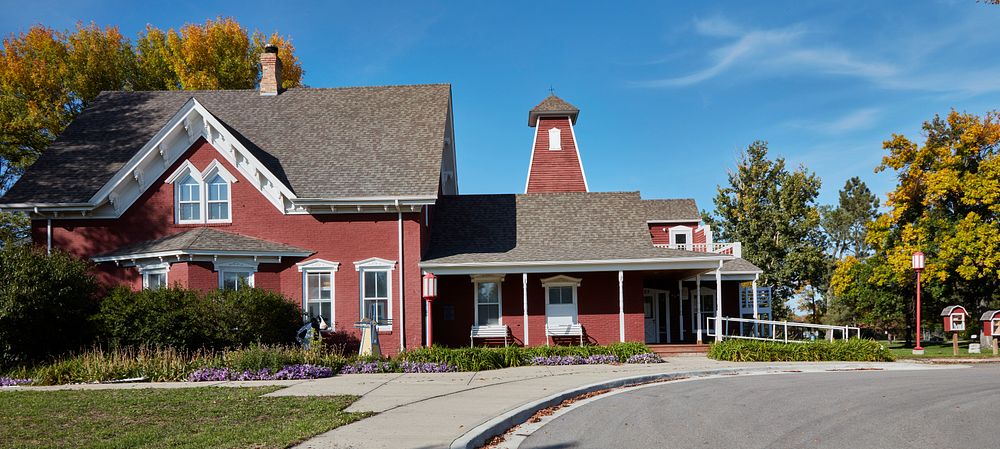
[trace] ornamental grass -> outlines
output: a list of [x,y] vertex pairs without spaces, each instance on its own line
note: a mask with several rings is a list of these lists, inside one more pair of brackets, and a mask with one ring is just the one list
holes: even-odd
[[744,362],[807,361],[847,361],[870,362],[894,362],[895,357],[888,348],[873,340],[855,338],[848,340],[823,341],[792,343],[732,339],[712,344],[707,357],[718,360]]

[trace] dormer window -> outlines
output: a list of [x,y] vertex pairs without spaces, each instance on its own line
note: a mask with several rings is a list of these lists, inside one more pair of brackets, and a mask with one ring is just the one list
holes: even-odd
[[553,127],[549,129],[548,133],[549,137],[549,150],[561,150],[561,129]]
[[231,194],[231,184],[238,180],[217,160],[213,160],[202,173],[187,160],[167,179],[167,183],[173,183],[175,192],[175,216],[177,224],[215,223],[227,223],[232,221]]
[[177,219],[178,223],[197,223],[201,221],[201,197],[200,193],[201,187],[200,181],[190,175],[186,175],[181,182],[175,185],[177,208]]

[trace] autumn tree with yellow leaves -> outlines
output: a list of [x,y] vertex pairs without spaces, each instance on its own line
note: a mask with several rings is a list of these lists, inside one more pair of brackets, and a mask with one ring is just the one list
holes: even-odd
[[851,257],[840,263],[831,282],[837,297],[851,303],[861,323],[886,328],[911,326],[915,277],[910,263],[912,252],[921,251],[926,254],[926,267],[922,283],[925,324],[935,325],[938,320],[937,312],[948,304],[964,305],[973,315],[972,322],[986,309],[1000,306],[1000,154],[1000,114],[993,112],[980,116],[952,111],[947,117],[936,117],[922,125],[926,138],[919,144],[901,135],[894,135],[882,145],[888,153],[876,171],[891,170],[897,173],[898,185],[888,196],[884,211],[868,227],[867,241],[874,250],[874,255],[863,260]]
[[[231,18],[220,18],[165,31],[150,25],[132,42],[115,27],[79,24],[74,30],[58,31],[38,24],[23,33],[6,36],[0,49],[0,196],[86,106],[103,90],[253,89],[259,81],[260,73],[258,58],[265,45],[275,45],[282,60],[283,89],[301,85],[303,70],[289,39],[277,33],[268,35],[259,31],[250,31]],[[23,216],[0,213],[0,243],[25,236],[27,222]]]

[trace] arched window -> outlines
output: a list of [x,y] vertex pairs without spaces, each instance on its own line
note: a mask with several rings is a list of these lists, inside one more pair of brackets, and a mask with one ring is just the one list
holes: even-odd
[[178,223],[189,223],[201,221],[201,186],[197,179],[188,174],[180,183],[175,184],[177,207],[177,219]]
[[228,181],[218,174],[207,180],[207,217],[208,221],[230,221],[230,202],[229,185]]

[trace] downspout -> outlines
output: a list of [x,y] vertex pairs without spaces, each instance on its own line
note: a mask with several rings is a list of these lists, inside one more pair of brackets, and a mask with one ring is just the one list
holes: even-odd
[[398,217],[398,257],[400,265],[399,268],[399,319],[400,345],[401,351],[405,349],[405,323],[404,312],[405,308],[404,297],[404,269],[403,232],[403,222],[402,213],[399,204],[399,199],[395,199]]

